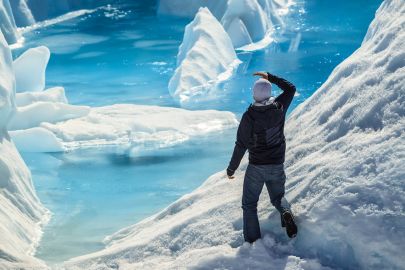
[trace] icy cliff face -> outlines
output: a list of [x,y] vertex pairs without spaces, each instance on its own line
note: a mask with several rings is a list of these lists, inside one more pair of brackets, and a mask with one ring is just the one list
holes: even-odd
[[11,54],[6,41],[0,32],[0,218],[1,222],[0,227],[0,269],[45,268],[44,264],[31,256],[41,235],[41,225],[46,221],[48,216],[47,211],[40,203],[35,193],[31,180],[31,176],[29,171],[19,154],[9,136],[6,127],[15,109],[15,84],[14,75],[12,69],[12,61]]
[[9,1],[10,0],[0,0],[0,29],[2,33],[6,40],[9,44],[16,43],[19,37],[11,8]]
[[186,267],[198,269],[314,269],[328,269],[325,265],[333,268],[348,269],[403,269],[403,256],[405,188],[404,156],[405,96],[405,51],[404,47],[405,3],[401,0],[390,0],[383,3],[370,27],[361,47],[335,69],[327,80],[316,93],[293,112],[286,125],[287,145],[287,198],[291,201],[299,227],[299,236],[289,241],[281,227],[278,215],[264,193],[258,206],[264,237],[253,245],[243,244],[240,204],[243,178],[247,163],[245,159],[233,182],[227,179],[224,171],[212,176],[198,189],[182,198],[161,212],[106,239],[107,248],[102,251],[73,259],[65,264],[68,269],[132,268],[153,269],[177,269]]
[[[160,0],[158,10],[158,14],[186,17],[194,17],[200,7],[207,7],[215,17],[219,20],[230,37],[235,48],[239,48],[247,50],[253,50],[261,48],[267,45],[271,42],[271,35],[274,23],[281,25],[283,24],[281,17],[292,3],[291,1],[261,0],[192,0],[188,1],[174,0]],[[255,45],[246,47],[245,46],[254,43],[259,43]]]
[[212,96],[216,96],[215,89],[216,84],[229,78],[240,62],[237,58],[231,41],[222,26],[207,8],[201,8],[191,23],[186,26],[183,41],[179,49],[177,60],[177,68],[169,83],[169,91],[172,96],[180,101],[181,104],[187,106],[188,103],[211,98]]

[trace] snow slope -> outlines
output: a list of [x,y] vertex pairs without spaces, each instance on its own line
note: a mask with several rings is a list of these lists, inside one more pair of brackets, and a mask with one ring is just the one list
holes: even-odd
[[222,26],[207,8],[200,8],[193,21],[186,26],[182,44],[180,45],[177,57],[177,68],[169,83],[169,91],[172,96],[178,100],[182,105],[186,106],[191,102],[197,102],[201,100],[209,99],[217,96],[215,86],[222,81],[227,80],[233,73],[240,62],[237,57],[230,39],[224,30]]
[[274,24],[283,25],[281,16],[286,14],[288,7],[292,5],[292,1],[274,0],[191,0],[187,1],[177,0],[159,0],[158,14],[185,17],[193,17],[198,11],[200,7],[207,7],[215,17],[219,20],[230,37],[235,48],[239,48],[243,50],[255,50],[260,49],[268,45],[272,40],[271,35]]
[[6,41],[2,34],[0,34],[0,218],[1,222],[0,227],[0,269],[21,269],[25,268],[36,269],[45,269],[44,263],[33,257],[33,253],[41,235],[41,226],[48,220],[48,212],[41,204],[36,196],[29,171],[10,138],[6,129],[7,124],[15,109],[15,83],[12,68],[12,61],[11,54]]
[[403,256],[405,232],[405,182],[404,156],[405,98],[405,50],[403,46],[405,39],[405,3],[401,0],[384,1],[379,9],[360,48],[338,66],[316,93],[293,112],[286,125],[288,148],[286,164],[287,174],[287,197],[292,203],[300,230],[298,237],[293,240],[288,240],[281,228],[279,218],[264,192],[260,202],[259,213],[265,237],[252,245],[243,244],[240,202],[243,176],[247,163],[245,159],[234,181],[227,180],[224,172],[219,172],[211,177],[198,189],[180,199],[159,213],[133,226],[126,228],[107,238],[105,250],[72,259],[64,264],[67,269],[181,269],[187,267],[194,269],[286,269],[326,269],[326,267],[346,269],[403,269]]

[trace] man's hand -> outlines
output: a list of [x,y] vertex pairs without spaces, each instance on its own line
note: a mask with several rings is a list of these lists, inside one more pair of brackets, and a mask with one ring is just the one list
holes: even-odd
[[227,167],[226,172],[228,179],[234,179],[235,178],[234,175],[234,171],[228,168]]
[[268,74],[265,72],[256,72],[252,75],[255,76],[259,76],[263,78],[264,79],[268,80]]

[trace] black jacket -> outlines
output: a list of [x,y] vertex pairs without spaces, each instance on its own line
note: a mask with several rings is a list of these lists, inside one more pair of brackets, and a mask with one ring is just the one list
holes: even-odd
[[262,106],[255,106],[251,105],[243,115],[237,133],[237,138],[231,160],[227,169],[227,175],[232,176],[238,167],[246,151],[249,150],[249,163],[257,165],[274,164],[282,164],[285,159],[285,151],[286,147],[284,133],[284,126],[286,114],[296,91],[295,86],[286,80],[268,73],[269,82],[276,84],[283,92],[274,101],[268,105]]

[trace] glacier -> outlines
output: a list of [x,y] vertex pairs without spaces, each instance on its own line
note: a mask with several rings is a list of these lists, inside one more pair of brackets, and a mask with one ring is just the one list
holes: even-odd
[[379,8],[360,48],[337,67],[322,86],[312,96],[293,111],[286,124],[288,147],[286,163],[287,179],[287,197],[292,204],[300,230],[299,237],[289,242],[280,226],[279,218],[265,195],[259,206],[259,214],[264,231],[264,237],[252,245],[243,243],[240,203],[243,177],[248,161],[244,159],[234,181],[228,181],[224,171],[211,176],[200,188],[186,195],[159,213],[139,223],[124,229],[105,239],[106,248],[98,252],[71,259],[63,267],[67,269],[138,269],[177,269],[187,267],[194,269],[244,269],[248,267],[270,269],[328,269],[333,268],[356,269],[403,269],[404,212],[405,198],[404,182],[405,174],[402,162],[404,158],[404,132],[405,116],[404,103],[405,63],[404,50],[405,34],[402,30],[405,24],[405,3],[400,0],[386,0]]
[[[236,127],[238,123],[234,113],[211,110],[189,111],[184,109],[165,107],[125,104],[118,104],[101,107],[94,107],[74,105],[69,104],[63,87],[55,87],[45,90],[45,72],[50,56],[50,51],[46,46],[31,48],[26,51],[13,62],[17,93],[14,100],[16,109],[7,126],[11,137],[19,150],[26,152],[61,152],[86,147],[97,147],[111,145],[125,145],[129,156],[139,156],[148,151],[170,147],[194,138],[216,132]],[[42,144],[34,142],[41,137]]]
[[230,39],[224,30],[222,26],[211,13],[208,8],[200,8],[193,21],[186,26],[183,41],[179,48],[177,59],[177,67],[170,81],[168,86],[170,94],[180,102],[184,106],[192,106],[193,103],[213,98],[218,96],[215,90],[215,85],[230,78],[240,62],[237,57]]
[[25,268],[38,269],[42,269],[46,268],[45,263],[33,257],[34,252],[42,233],[41,227],[49,220],[49,212],[40,202],[36,194],[33,186],[30,172],[25,164],[11,139],[6,129],[8,121],[11,119],[15,109],[15,84],[14,75],[12,69],[12,59],[11,52],[4,37],[0,32],[0,207],[0,269],[20,269]]
[[182,43],[177,56],[177,68],[168,85],[169,92],[183,107],[192,108],[210,100],[222,98],[221,83],[232,77],[240,63],[234,50],[252,51],[263,49],[274,41],[272,35],[274,28],[272,20],[282,25],[282,20],[280,16],[281,10],[285,14],[288,7],[292,5],[292,1],[276,1],[272,0],[258,1],[239,0],[219,1],[205,1],[193,0],[186,3],[179,1],[170,1],[160,0],[158,10],[158,14],[173,15],[187,17],[194,17],[193,21],[186,27]]
[[233,42],[234,47],[243,50],[251,51],[263,48],[270,44],[274,40],[270,37],[274,29],[274,24],[283,26],[282,16],[288,12],[288,7],[293,5],[293,1],[275,0],[222,0],[218,1],[214,0],[191,0],[186,2],[179,0],[159,0],[158,14],[163,15],[167,15],[183,17],[193,17],[198,11],[200,7],[207,7],[211,12],[221,23]]

